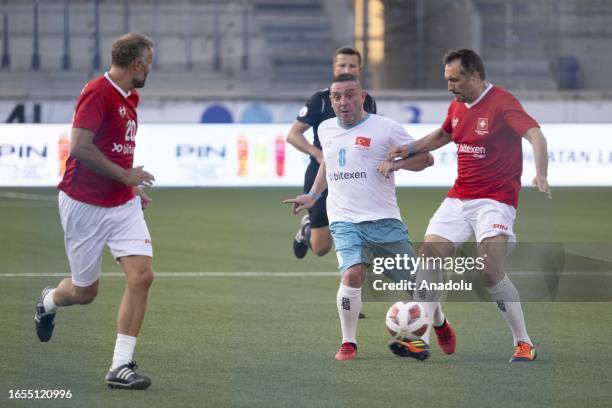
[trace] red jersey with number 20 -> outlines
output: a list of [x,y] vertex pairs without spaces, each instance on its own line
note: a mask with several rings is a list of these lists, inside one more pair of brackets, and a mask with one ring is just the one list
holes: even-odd
[[488,85],[482,95],[471,105],[453,100],[449,107],[447,116],[442,125],[442,130],[452,135],[452,139],[457,146],[458,176],[453,187],[448,191],[448,197],[463,199],[478,199],[489,198],[518,208],[518,196],[521,184],[522,164],[522,137],[530,128],[539,127],[537,122],[527,114],[516,98],[506,90],[496,86]]
[[[136,108],[140,97],[134,88],[126,94],[118,85],[114,83],[107,74],[91,81],[85,86],[77,101],[73,121],[73,128],[87,129],[94,133],[93,143],[109,160],[126,169],[133,167],[133,158],[135,146],[135,138],[138,126]],[[96,172],[70,155],[66,163],[66,170],[58,188],[74,199],[89,204],[106,207],[114,207],[125,203],[134,197],[133,188]]]

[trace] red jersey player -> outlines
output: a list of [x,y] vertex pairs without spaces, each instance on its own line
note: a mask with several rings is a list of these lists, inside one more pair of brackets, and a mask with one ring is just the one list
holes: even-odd
[[135,33],[128,33],[117,39],[112,46],[112,63],[110,71],[88,83],[83,89],[76,104],[71,136],[70,155],[67,160],[65,173],[59,187],[59,206],[61,222],[65,233],[65,246],[71,270],[71,278],[63,279],[56,288],[48,287],[44,289],[36,306],[35,324],[38,337],[43,343],[50,340],[54,327],[54,318],[58,307],[91,303],[96,297],[101,270],[103,249],[106,245],[127,276],[127,285],[119,310],[117,329],[118,333],[111,366],[105,380],[110,388],[146,389],[151,384],[151,379],[136,372],[136,365],[132,359],[137,337],[145,313],[149,288],[153,280],[151,238],[142,212],[151,202],[139,186],[150,186],[155,178],[141,167],[133,167],[135,140],[138,125],[136,109],[139,99],[136,89],[143,87],[152,63],[153,43],[148,37]]
[[[431,219],[426,232],[425,241],[419,253],[427,257],[444,257],[452,255],[456,247],[475,235],[480,257],[486,255],[481,276],[491,296],[512,331],[515,349],[511,361],[531,361],[536,359],[535,348],[527,333],[518,291],[503,270],[503,262],[508,250],[514,246],[513,222],[515,218],[522,173],[522,137],[532,143],[536,167],[535,186],[551,199],[551,192],[547,180],[548,155],[546,142],[537,122],[526,113],[515,97],[506,90],[486,82],[484,65],[479,55],[471,50],[450,51],[444,58],[446,79],[449,91],[455,96],[449,107],[447,117],[440,128],[407,146],[399,146],[389,151],[389,160],[434,150],[453,141],[457,144],[458,176],[448,195]],[[448,355],[455,351],[455,334],[441,310],[438,300],[441,294],[434,291],[421,290],[415,293],[415,299],[422,301],[434,327],[441,347]],[[423,280],[441,282],[442,270],[420,270],[417,274],[417,289]],[[423,338],[429,342],[429,329]]]

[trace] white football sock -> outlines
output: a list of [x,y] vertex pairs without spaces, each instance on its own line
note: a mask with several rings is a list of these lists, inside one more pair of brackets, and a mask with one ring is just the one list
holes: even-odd
[[353,288],[340,284],[340,285],[337,295],[337,306],[341,325],[342,335],[342,343],[349,342],[357,344],[356,336],[359,312],[360,312],[362,307],[361,292],[361,288]]
[[433,325],[437,327],[441,327],[443,324],[445,320],[445,316],[441,308],[441,303],[437,301],[437,307],[435,310],[433,317]]
[[509,279],[505,274],[503,279],[493,286],[487,288],[492,298],[496,303],[499,311],[507,322],[512,332],[514,343],[516,346],[519,341],[523,341],[533,345],[533,344],[527,333],[522,309],[518,292],[514,284]]
[[432,331],[433,316],[435,316],[436,309],[439,307],[440,303],[438,302],[419,302],[424,309],[428,318],[428,323],[429,321],[428,327],[426,331],[421,338],[425,343],[429,344],[431,331]]
[[424,270],[422,267],[417,272],[415,281],[416,285],[416,288],[413,295],[413,299],[422,305],[427,315],[429,323],[428,327],[421,339],[426,343],[429,344],[430,336],[432,329],[431,325],[434,324],[440,326],[444,321],[445,317],[442,312],[439,300],[443,294],[443,291],[439,291],[419,290],[422,281],[425,280],[429,283],[434,282],[440,283],[443,282],[442,271],[437,269]]
[[129,363],[133,359],[133,355],[137,339],[136,337],[126,335],[118,333],[117,336],[116,343],[113,356],[112,364],[110,370],[113,370],[122,365]]
[[58,307],[55,303],[53,299],[53,295],[56,289],[55,288],[47,292],[47,293],[43,299],[43,306],[45,310],[45,313],[53,313],[57,311]]

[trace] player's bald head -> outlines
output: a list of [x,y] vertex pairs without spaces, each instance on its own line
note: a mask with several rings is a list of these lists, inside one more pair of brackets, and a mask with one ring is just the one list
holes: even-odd
[[335,77],[330,86],[330,99],[332,107],[339,121],[344,125],[353,125],[363,118],[365,114],[363,107],[366,95],[361,86],[360,82],[356,76],[349,74],[342,74]]
[[335,83],[341,83],[354,82],[359,90],[363,90],[360,82],[356,75],[349,74],[341,74],[337,76],[331,81],[329,88],[331,89]]

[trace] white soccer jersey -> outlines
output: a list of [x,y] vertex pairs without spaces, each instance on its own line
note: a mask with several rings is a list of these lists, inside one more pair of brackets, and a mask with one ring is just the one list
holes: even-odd
[[406,144],[414,140],[400,125],[391,119],[374,114],[368,114],[361,122],[349,128],[342,127],[337,118],[331,118],[321,123],[318,131],[326,167],[326,175],[328,187],[327,213],[330,224],[337,221],[346,221],[355,223],[390,218],[401,220],[400,211],[397,204],[393,172],[388,180],[377,171],[378,164],[386,159],[388,151],[393,147]]

